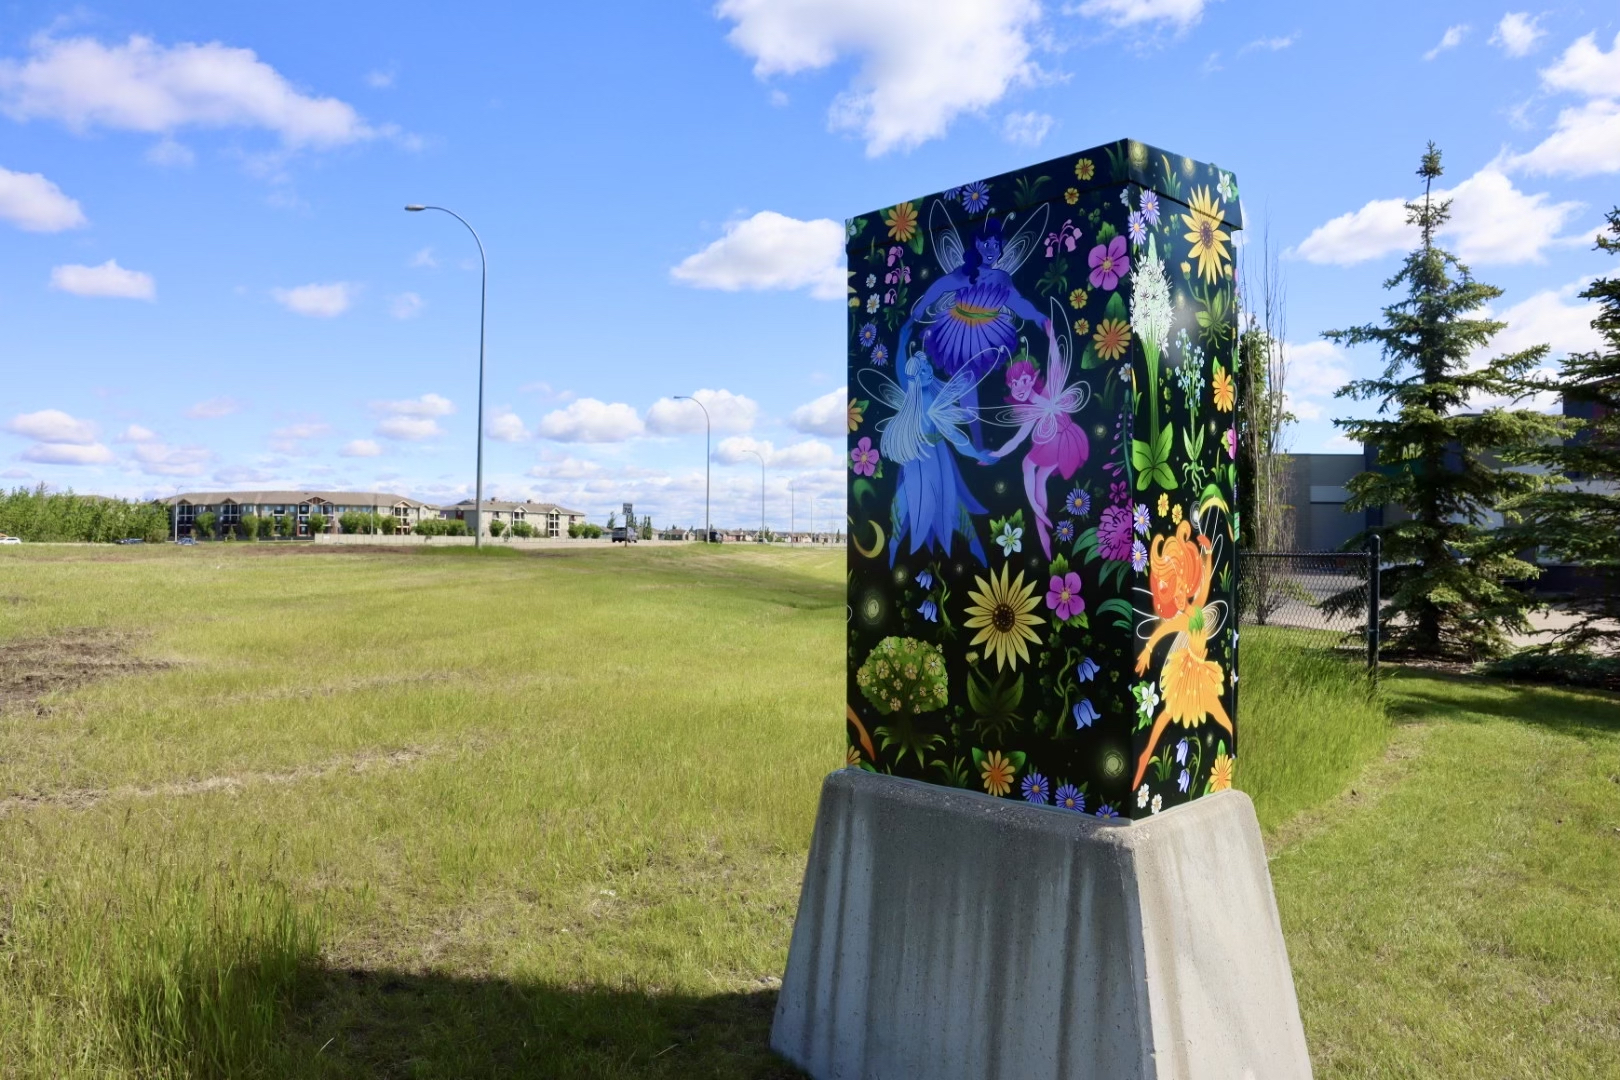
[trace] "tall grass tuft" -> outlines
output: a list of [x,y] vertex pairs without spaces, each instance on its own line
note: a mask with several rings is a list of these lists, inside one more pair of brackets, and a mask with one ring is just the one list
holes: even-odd
[[[284,1020],[318,961],[322,923],[263,869],[252,870],[239,864],[196,869],[167,854],[106,878],[80,874],[32,878],[14,883],[1,907],[0,983],[15,983],[32,1005],[29,1018],[0,1016],[0,1028],[15,1040],[27,1030],[26,1044],[0,1048],[0,1073],[7,1075],[125,1075],[192,1080],[270,1075],[282,1054]],[[73,1046],[61,1045],[63,1032],[73,1032]]]
[[1270,828],[1303,809],[1323,803],[1342,792],[1365,765],[1385,747],[1391,725],[1385,706],[1360,659],[1333,653],[1287,629],[1245,626],[1240,639],[1239,762],[1235,782],[1253,798],[1262,827]]

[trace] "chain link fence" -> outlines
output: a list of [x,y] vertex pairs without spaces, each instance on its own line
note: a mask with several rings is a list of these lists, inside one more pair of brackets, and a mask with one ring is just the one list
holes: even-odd
[[1240,552],[1237,591],[1238,618],[1241,625],[1278,628],[1319,647],[1363,654],[1374,678],[1377,673],[1378,630],[1375,599],[1379,594],[1379,556],[1376,549],[1365,552]]

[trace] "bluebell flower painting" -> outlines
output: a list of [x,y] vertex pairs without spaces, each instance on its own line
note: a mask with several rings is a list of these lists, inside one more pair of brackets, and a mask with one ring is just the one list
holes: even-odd
[[1072,711],[1077,729],[1083,729],[1089,727],[1099,718],[1099,714],[1088,697],[1075,704]]
[[918,572],[914,579],[917,585],[925,590],[932,590],[934,583],[934,578],[931,572],[926,569]]
[[1082,659],[1076,668],[1076,677],[1078,682],[1083,683],[1091,681],[1098,673],[1100,668],[1096,661],[1089,656]]
[[932,598],[924,600],[917,610],[927,622],[937,622],[938,618],[938,612],[937,605]]

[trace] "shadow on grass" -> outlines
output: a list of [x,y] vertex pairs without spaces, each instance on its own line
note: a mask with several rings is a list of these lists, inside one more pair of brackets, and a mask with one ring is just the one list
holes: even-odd
[[1537,725],[1579,739],[1620,735],[1620,695],[1600,690],[1506,682],[1477,675],[1420,670],[1399,670],[1391,672],[1384,681],[1389,713],[1400,723],[1411,723],[1437,719],[1462,720],[1492,718]]
[[389,1077],[640,1077],[787,1080],[804,1075],[771,1053],[767,1044],[777,996],[774,990],[701,996],[593,988],[569,988],[496,979],[377,970],[325,968],[311,972],[289,1032],[295,1075]]

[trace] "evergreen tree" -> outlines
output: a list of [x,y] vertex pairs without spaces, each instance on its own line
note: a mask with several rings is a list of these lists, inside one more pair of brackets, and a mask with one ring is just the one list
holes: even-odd
[[1425,184],[1423,199],[1406,204],[1408,222],[1419,227],[1421,241],[1384,288],[1405,288],[1405,297],[1383,308],[1383,321],[1324,334],[1340,344],[1377,344],[1387,364],[1381,377],[1351,381],[1338,395],[1379,402],[1375,418],[1334,421],[1349,437],[1378,448],[1378,467],[1351,480],[1349,512],[1371,507],[1403,508],[1410,518],[1372,529],[1382,538],[1384,559],[1393,564],[1383,575],[1388,627],[1382,638],[1389,652],[1417,656],[1477,659],[1505,652],[1508,631],[1526,632],[1529,598],[1509,583],[1535,577],[1539,570],[1517,556],[1512,535],[1488,525],[1491,511],[1538,488],[1541,478],[1494,464],[1492,455],[1509,455],[1557,436],[1564,426],[1556,418],[1528,409],[1491,407],[1479,412],[1464,412],[1482,397],[1515,400],[1523,394],[1525,376],[1548,352],[1542,345],[1477,364],[1476,357],[1506,324],[1477,317],[1476,311],[1502,294],[1500,289],[1475,281],[1466,265],[1435,244],[1435,234],[1449,217],[1449,201],[1431,196],[1432,183],[1442,175],[1441,153],[1431,141],[1417,171]]
[[[1580,651],[1594,646],[1611,651],[1620,646],[1620,278],[1599,278],[1579,295],[1598,302],[1598,315],[1591,323],[1604,342],[1596,351],[1569,355],[1562,363],[1556,380],[1535,385],[1536,389],[1557,392],[1585,418],[1573,440],[1538,447],[1517,456],[1518,460],[1544,466],[1570,481],[1539,490],[1514,504],[1526,545],[1541,545],[1553,558],[1580,566],[1595,579],[1566,605],[1578,618],[1555,642],[1565,650]],[[1620,254],[1620,206],[1608,213],[1608,236],[1599,235],[1596,246],[1612,254]]]

